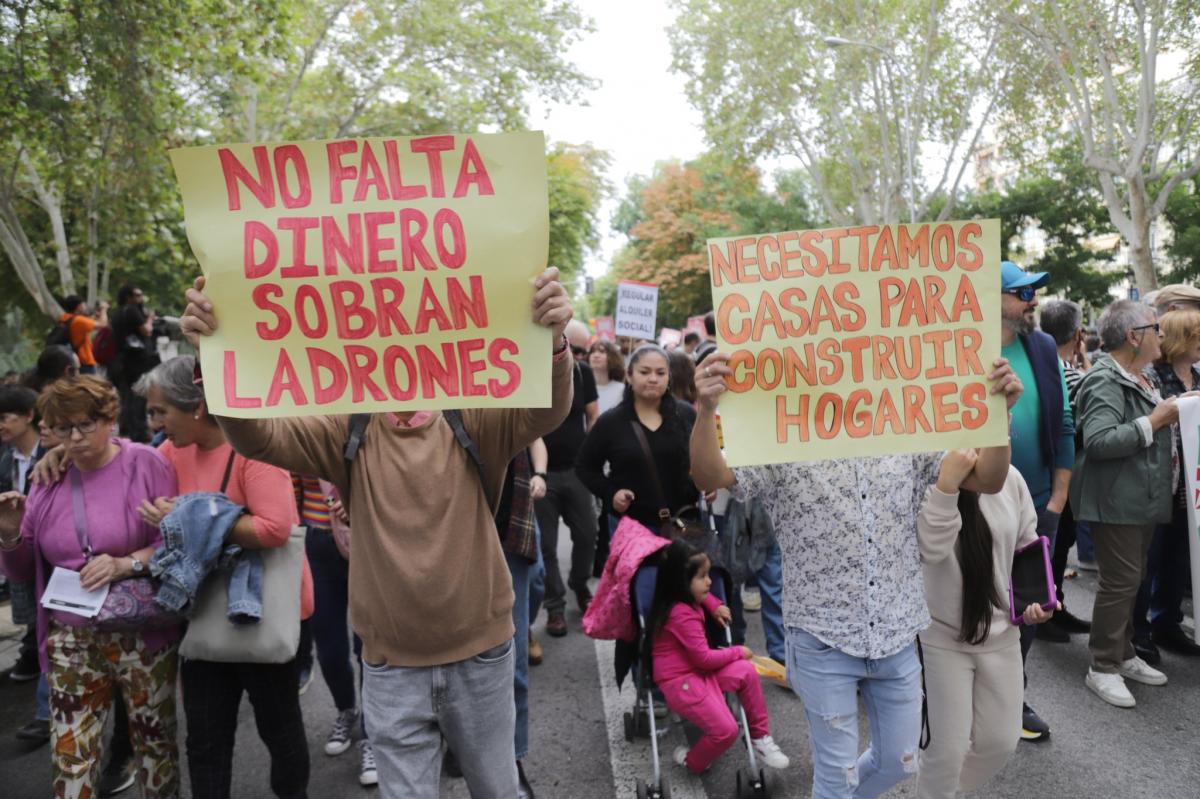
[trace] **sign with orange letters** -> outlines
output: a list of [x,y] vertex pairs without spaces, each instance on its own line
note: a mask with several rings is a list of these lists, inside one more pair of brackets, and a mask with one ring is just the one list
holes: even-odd
[[726,457],[732,466],[1002,445],[1008,438],[1005,398],[991,395],[987,377],[1000,353],[1000,227],[998,219],[798,231],[709,240],[707,244],[718,340],[733,372],[721,401]]

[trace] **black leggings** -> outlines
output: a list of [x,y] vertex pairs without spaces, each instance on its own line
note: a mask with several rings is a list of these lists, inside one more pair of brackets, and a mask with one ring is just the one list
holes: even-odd
[[230,799],[233,754],[242,692],[247,694],[253,707],[257,729],[270,754],[270,787],[275,796],[298,799],[306,796],[310,767],[308,747],[299,701],[296,664],[294,660],[281,664],[222,663],[184,659],[181,669],[184,703],[187,719],[187,753],[193,799]]

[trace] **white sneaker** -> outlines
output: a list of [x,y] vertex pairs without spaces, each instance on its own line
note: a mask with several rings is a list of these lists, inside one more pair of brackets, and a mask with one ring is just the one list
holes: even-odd
[[360,740],[361,756],[359,778],[360,785],[367,787],[379,784],[375,759],[372,746],[368,740]]
[[752,740],[752,744],[757,755],[764,765],[774,769],[786,769],[790,763],[789,758],[785,755],[774,741],[772,737],[768,735],[761,738]]
[[673,759],[676,764],[682,767],[686,767],[686,759],[689,751],[688,747],[680,746],[674,749],[673,755]]
[[1130,708],[1136,706],[1136,701],[1125,685],[1124,680],[1120,674],[1101,673],[1089,668],[1085,681],[1086,686],[1103,700],[1108,703],[1117,707]]
[[1122,664],[1120,671],[1121,675],[1128,679],[1147,685],[1158,686],[1167,684],[1167,676],[1163,673],[1152,667],[1136,655]]
[[756,612],[760,611],[762,606],[761,593],[758,587],[743,587],[741,591],[741,597],[744,611],[749,612]]

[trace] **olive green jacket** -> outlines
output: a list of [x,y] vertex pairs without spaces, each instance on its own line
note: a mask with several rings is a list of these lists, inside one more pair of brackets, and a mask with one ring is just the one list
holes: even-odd
[[1135,420],[1150,415],[1155,406],[1151,393],[1142,385],[1128,376],[1109,358],[1102,358],[1087,372],[1079,386],[1076,400],[1077,426],[1080,438],[1070,489],[1070,501],[1076,520],[1113,524],[1140,525],[1170,522],[1172,515],[1172,469],[1173,442],[1170,425],[1155,431],[1151,445],[1146,447],[1142,426]]

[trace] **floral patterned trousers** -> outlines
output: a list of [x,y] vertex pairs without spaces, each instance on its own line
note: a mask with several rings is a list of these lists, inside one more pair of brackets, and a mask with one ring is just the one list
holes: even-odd
[[135,633],[112,633],[52,623],[46,646],[50,666],[49,675],[53,772],[53,796],[59,799],[92,799],[97,796],[102,766],[102,733],[116,685],[120,686],[128,712],[130,733],[137,766],[137,779],[147,799],[178,798],[180,787],[176,713],[177,644],[172,644],[153,654],[148,653],[141,637]]

